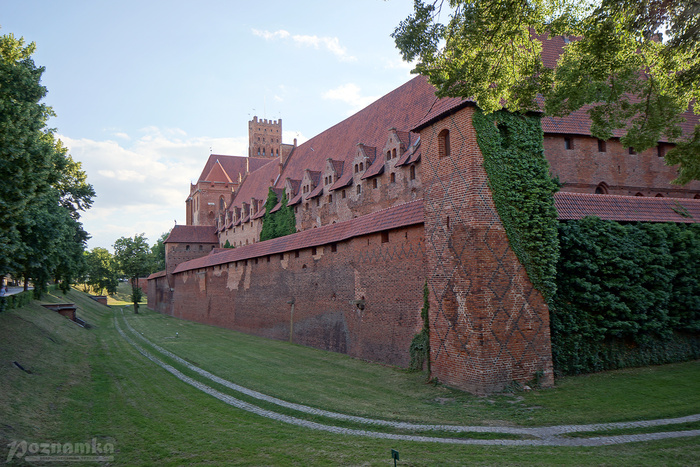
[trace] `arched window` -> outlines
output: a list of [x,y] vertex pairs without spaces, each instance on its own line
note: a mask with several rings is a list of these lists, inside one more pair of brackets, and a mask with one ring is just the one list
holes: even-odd
[[219,200],[219,212],[224,211],[225,207],[225,203],[224,198],[222,195]]
[[645,196],[640,192],[638,192],[634,195],[637,197],[641,197]]
[[451,155],[450,140],[449,130],[445,129],[438,134],[438,151],[440,157],[448,157]]
[[410,180],[415,180],[416,176],[415,167],[416,166],[412,165],[410,167]]
[[595,192],[595,194],[607,194],[608,192],[608,188],[606,184],[605,183],[601,183],[596,187]]
[[392,172],[390,175],[390,181],[391,183],[395,183],[395,173]]
[[359,172],[359,168],[358,164],[355,164],[354,169],[355,173],[358,173]]
[[361,172],[365,170],[364,169],[363,162],[360,162],[359,167],[359,169]]
[[185,251],[190,251],[190,245],[186,245]]
[[386,159],[387,161],[391,159],[391,151],[387,151],[386,155]]
[[395,148],[393,149],[392,150],[392,158],[396,158],[397,153]]
[[359,194],[361,193],[361,185],[358,184],[356,187],[356,193]]

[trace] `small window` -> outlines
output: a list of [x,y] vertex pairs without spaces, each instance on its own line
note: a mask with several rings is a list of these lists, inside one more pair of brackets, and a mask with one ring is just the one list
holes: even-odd
[[415,180],[416,176],[415,167],[413,164],[411,167],[410,165],[410,180]]
[[387,151],[386,155],[386,159],[387,161],[391,159],[391,151]]
[[658,193],[654,196],[657,197],[664,197],[664,195],[660,193]]
[[634,195],[637,197],[641,197],[645,196],[640,192],[638,192]]
[[356,193],[359,194],[361,193],[361,185],[358,184],[356,187]]
[[199,247],[199,251],[203,251],[203,245],[200,244]]
[[571,137],[565,136],[567,137],[564,137],[565,148],[566,150],[570,150],[574,149],[573,139]]
[[628,150],[630,155],[635,155],[637,154],[633,147],[629,147],[629,149]]
[[606,141],[599,139],[598,140],[598,152],[606,152]]
[[333,199],[332,194],[329,194],[328,197],[328,203],[332,203]]
[[257,266],[258,262],[258,258],[255,258],[254,260],[254,264],[256,264]]
[[374,178],[373,181],[373,187],[375,190],[378,186],[378,182],[377,178]]
[[312,255],[316,255],[317,253],[317,249],[316,247],[312,247],[311,252]]
[[605,183],[601,183],[596,187],[595,192],[595,194],[607,194],[608,192],[608,188],[606,184]]
[[299,252],[297,249],[295,252],[295,258],[299,258]]
[[445,129],[438,134],[438,152],[440,157],[448,157],[451,155],[450,140],[449,130]]
[[358,164],[355,164],[354,168],[354,172],[357,173],[359,172],[359,168]]
[[190,251],[190,245],[186,245],[185,250],[186,251]]
[[392,172],[390,175],[390,181],[391,183],[395,183],[395,173]]
[[319,207],[320,205],[320,198],[317,198],[316,201],[316,206]]
[[387,231],[382,231],[381,234],[381,242],[384,243],[388,243],[389,241],[389,232]]
[[270,256],[268,256],[266,258],[268,264],[270,261]]
[[396,149],[394,149],[396,148],[392,149],[392,158],[396,158]]
[[363,162],[360,162],[359,166],[359,170],[362,171],[364,171],[364,167]]
[[342,190],[342,199],[345,199],[346,197],[346,190]]
[[330,246],[331,252],[337,252],[337,244],[333,243]]
[[657,156],[660,157],[664,157],[666,152],[666,149],[664,144],[663,143],[659,143],[659,144],[657,147]]

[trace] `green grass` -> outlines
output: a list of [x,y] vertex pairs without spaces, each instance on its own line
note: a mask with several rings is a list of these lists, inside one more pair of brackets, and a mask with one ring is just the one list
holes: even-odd
[[[86,442],[93,438],[116,445],[114,465],[391,465],[390,448],[400,450],[400,465],[524,464],[631,465],[671,464],[691,465],[700,463],[700,445],[695,437],[596,448],[461,446],[380,440],[324,433],[275,422],[229,406],[180,381],[139,354],[114,330],[115,309],[105,308],[78,292],[70,292],[68,298],[56,293],[45,301],[78,303],[79,315],[95,326],[88,331],[35,304],[0,315],[0,464],[7,459],[7,444],[12,440],[67,442]],[[604,422],[679,416],[700,412],[697,390],[700,370],[698,362],[561,379],[555,389],[479,398],[443,387],[426,384],[422,375],[299,346],[257,338],[227,330],[173,319],[146,310],[137,316],[125,306],[127,320],[149,339],[206,369],[239,384],[288,400],[330,410],[378,418],[435,423],[531,425]],[[25,373],[12,365],[15,360],[32,373]]]

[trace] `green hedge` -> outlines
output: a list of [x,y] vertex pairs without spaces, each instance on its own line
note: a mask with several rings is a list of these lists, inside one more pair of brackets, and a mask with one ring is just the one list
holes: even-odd
[[634,366],[665,363],[700,358],[700,225],[644,223],[622,224],[590,217],[577,221],[567,221],[559,223],[560,257],[557,267],[557,292],[551,308],[552,349],[555,369],[559,374],[576,374]]

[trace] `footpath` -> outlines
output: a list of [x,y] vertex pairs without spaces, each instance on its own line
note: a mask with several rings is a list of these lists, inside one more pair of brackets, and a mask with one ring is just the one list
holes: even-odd
[[[306,428],[338,434],[396,440],[471,445],[532,446],[601,446],[693,436],[700,436],[700,430],[686,430],[590,437],[566,437],[567,434],[605,431],[610,430],[649,428],[700,421],[700,413],[684,417],[639,421],[581,425],[565,425],[536,427],[428,425],[373,419],[328,411],[281,400],[233,383],[196,366],[152,342],[131,327],[122,311],[122,315],[129,334],[120,328],[118,318],[114,316],[114,324],[119,334],[142,355],[180,380],[232,406],[278,421]],[[387,433],[379,431],[341,427],[310,421],[265,409],[223,393],[184,374],[172,366],[164,362],[135,342],[130,336],[135,336],[161,354],[170,358],[203,377],[237,392],[259,400],[310,415],[352,422],[377,428],[382,427],[426,432],[435,431],[451,433],[491,433],[526,436],[532,439],[473,439]]]

